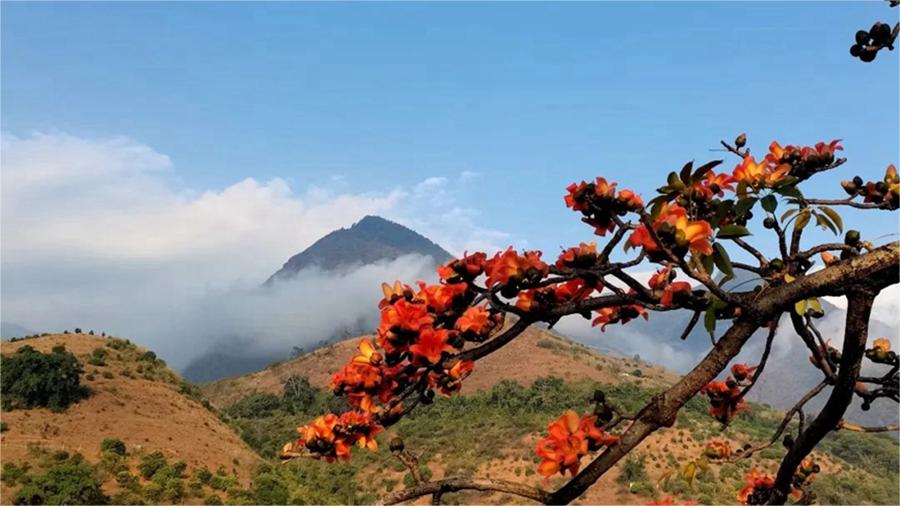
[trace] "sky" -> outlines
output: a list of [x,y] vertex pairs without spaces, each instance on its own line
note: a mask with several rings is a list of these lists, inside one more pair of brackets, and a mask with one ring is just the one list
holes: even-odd
[[[877,179],[898,157],[898,56],[885,51],[867,65],[847,53],[855,31],[899,15],[883,2],[504,3],[2,3],[2,112],[2,319],[41,329],[92,325],[157,341],[174,356],[179,348],[158,336],[175,331],[163,324],[175,310],[202,304],[210,314],[235,306],[209,295],[256,286],[290,257],[335,227],[348,226],[366,214],[379,214],[408,225],[458,255],[467,249],[540,248],[553,258],[561,247],[596,238],[561,202],[566,185],[602,175],[649,198],[667,174],[689,160],[725,159],[729,170],[737,159],[717,149],[719,141],[746,131],[754,152],[765,152],[770,140],[803,145],[841,137],[849,163],[805,186],[807,195],[842,197],[838,182],[854,175]],[[846,213],[845,223],[883,241],[897,236],[897,213]],[[810,240],[826,240],[829,235],[816,231]]]

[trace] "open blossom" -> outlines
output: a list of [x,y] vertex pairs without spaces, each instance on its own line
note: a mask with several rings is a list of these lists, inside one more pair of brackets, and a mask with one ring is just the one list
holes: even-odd
[[755,468],[745,476],[745,485],[738,494],[737,498],[742,505],[759,505],[768,503],[774,488],[774,479],[769,475],[759,473]]
[[754,188],[770,188],[781,182],[789,173],[791,166],[786,164],[775,165],[764,160],[758,164],[754,157],[747,155],[742,162],[736,166],[733,173],[733,177],[736,181],[747,185]]
[[704,450],[704,454],[708,459],[718,460],[727,459],[731,453],[730,445],[725,441],[715,440],[708,442]]
[[692,293],[692,287],[689,283],[681,281],[673,281],[675,273],[670,264],[664,268],[656,272],[650,279],[648,284],[651,289],[655,291],[662,291],[659,302],[663,305],[670,306],[683,297]]
[[709,415],[726,425],[740,410],[747,409],[743,399],[742,390],[736,382],[732,381],[714,381],[706,385],[700,392],[708,396],[710,404],[708,410]]
[[449,342],[449,331],[442,329],[436,329],[428,327],[423,329],[419,334],[418,339],[415,344],[411,345],[409,349],[415,356],[431,364],[436,364],[441,360],[443,352],[451,352],[453,349]]
[[516,284],[527,279],[535,281],[546,276],[549,272],[549,267],[540,258],[542,253],[538,251],[527,251],[520,255],[511,247],[505,251],[497,254],[491,259],[486,262],[485,271],[488,276],[486,286]]
[[462,281],[470,282],[482,274],[487,260],[486,254],[482,252],[477,252],[470,255],[466,253],[462,258],[455,259],[438,268],[438,274],[441,280],[447,283],[454,283]]
[[623,305],[619,306],[601,308],[596,311],[597,316],[592,323],[593,326],[601,325],[601,331],[605,332],[606,325],[618,323],[625,324],[639,316],[643,317],[646,321],[648,318],[648,313],[644,308],[638,305]]
[[424,303],[410,302],[405,299],[401,299],[382,309],[380,325],[378,329],[378,343],[386,352],[391,353],[404,350],[409,337],[417,334],[422,328],[430,326],[435,318],[428,312],[428,308]]
[[[706,220],[690,220],[686,210],[677,204],[665,204],[652,224],[653,229],[662,240],[677,254],[684,254],[676,250],[689,250],[694,253],[706,255],[712,254],[712,248],[710,242],[712,235],[712,228]],[[626,249],[632,247],[641,247],[649,254],[659,253],[662,249],[645,225],[640,225],[634,230],[626,243]]]
[[374,422],[368,413],[346,412],[339,417],[332,413],[318,417],[311,424],[297,428],[300,435],[296,442],[285,444],[281,453],[288,454],[294,453],[303,448],[309,451],[311,456],[315,458],[324,458],[329,462],[333,462],[338,459],[349,460],[351,447],[355,444],[361,447],[374,450],[378,447],[374,437],[384,429]]
[[581,242],[579,246],[566,249],[559,256],[555,264],[557,269],[572,268],[587,268],[592,266],[597,258],[597,247],[596,243],[585,243]]
[[725,190],[734,191],[734,184],[736,180],[733,175],[725,173],[716,173],[710,170],[703,179],[694,184],[693,189],[696,195],[702,196],[709,201],[715,196],[723,197]]
[[623,190],[616,194],[616,183],[608,183],[604,177],[597,177],[595,181],[590,183],[583,181],[569,185],[564,200],[567,207],[579,212],[583,215],[582,221],[594,227],[596,234],[602,236],[615,229],[614,217],[624,215],[629,212],[643,209],[643,203],[639,196],[630,190]]
[[739,363],[732,366],[731,371],[732,376],[739,382],[743,381],[751,376],[758,366],[750,366],[746,364]]
[[575,411],[567,410],[559,419],[548,425],[548,436],[537,443],[536,454],[542,459],[538,467],[538,472],[544,476],[549,477],[557,473],[562,474],[568,473],[575,475],[579,470],[581,457],[602,446],[609,446],[618,442],[619,438],[607,434],[596,425],[596,417],[587,415],[580,417]]
[[405,299],[409,301],[413,299],[414,295],[413,289],[408,285],[402,284],[399,280],[395,282],[393,286],[386,283],[382,283],[382,289],[384,297],[378,304],[379,309],[383,309],[401,299]]
[[556,304],[561,304],[583,300],[587,298],[596,290],[602,290],[602,284],[598,282],[590,286],[584,279],[576,278],[565,282],[536,289],[525,290],[519,293],[516,302],[516,307],[524,311],[534,311]]
[[450,284],[446,284],[428,285],[420,281],[418,284],[420,288],[417,298],[425,303],[434,313],[439,314],[447,313],[456,307],[465,305],[465,298],[468,288],[468,284],[463,282]]

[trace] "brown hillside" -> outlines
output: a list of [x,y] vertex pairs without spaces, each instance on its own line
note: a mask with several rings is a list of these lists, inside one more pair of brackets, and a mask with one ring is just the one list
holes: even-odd
[[[553,375],[568,380],[587,379],[605,383],[618,383],[624,379],[639,380],[647,386],[670,384],[677,380],[677,376],[657,366],[629,359],[606,356],[545,329],[531,327],[506,346],[477,362],[473,374],[464,382],[463,393],[487,389],[503,379],[513,380],[527,387],[538,378]],[[223,408],[254,392],[281,393],[286,380],[293,375],[306,376],[315,387],[327,387],[333,374],[343,367],[356,351],[356,346],[361,338],[354,338],[321,348],[310,353],[252,374],[225,379],[200,386],[204,393],[215,406]],[[642,370],[640,379],[630,374],[637,369]]]
[[[161,451],[171,460],[184,460],[190,469],[204,465],[215,471],[219,466],[237,474],[242,484],[247,485],[255,463],[262,461],[234,432],[198,401],[180,393],[180,378],[158,362],[153,368],[138,359],[146,351],[122,340],[79,334],[57,334],[12,343],[3,341],[0,353],[9,354],[26,345],[46,353],[59,344],[77,356],[85,371],[81,381],[94,392],[90,397],[70,406],[66,412],[54,413],[46,409],[18,409],[2,413],[2,420],[9,427],[0,437],[3,462],[21,462],[30,459],[30,446],[81,453],[91,462],[100,460],[100,444],[104,438],[118,438],[125,442],[130,451]],[[99,348],[107,352],[104,366],[89,365],[88,359],[94,350]],[[8,490],[3,490],[2,504],[9,504]],[[114,342],[126,345],[120,349],[110,347]]]

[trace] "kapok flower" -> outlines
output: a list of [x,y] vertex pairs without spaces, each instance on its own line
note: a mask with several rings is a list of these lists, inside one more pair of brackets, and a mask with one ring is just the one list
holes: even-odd
[[300,437],[297,442],[297,446],[303,445],[309,450],[314,458],[324,458],[329,462],[333,462],[338,458],[349,461],[350,453],[350,446],[344,438],[336,437],[334,430],[338,422],[338,416],[330,413],[316,418],[310,425],[299,427]]
[[439,379],[437,383],[440,389],[442,394],[448,396],[460,390],[464,379],[470,375],[474,368],[474,362],[469,360],[458,360],[448,369],[444,369],[444,374]]
[[605,332],[606,325],[618,323],[625,324],[641,315],[646,321],[648,318],[648,313],[642,306],[636,305],[625,305],[619,306],[601,308],[596,311],[598,315],[592,322],[592,326],[601,325],[601,331]]
[[709,171],[704,179],[702,179],[693,186],[695,193],[700,195],[709,201],[715,196],[723,197],[725,190],[734,191],[734,184],[736,181],[733,175],[725,173],[717,173]]
[[382,309],[394,303],[400,299],[412,300],[414,296],[413,290],[409,285],[402,284],[398,279],[393,286],[392,286],[387,283],[382,283],[382,289],[385,297],[379,302],[378,308]]
[[487,257],[485,253],[481,252],[477,252],[470,255],[466,253],[462,258],[455,259],[444,265],[438,268],[438,273],[441,280],[447,283],[454,283],[462,281],[469,282],[476,278],[484,272],[484,267]]
[[555,264],[558,269],[571,268],[587,268],[593,265],[597,258],[597,247],[596,243],[585,243],[581,242],[579,246],[566,249],[560,255]]
[[735,380],[739,382],[743,381],[751,377],[751,376],[758,366],[750,366],[747,364],[743,364],[739,363],[733,365],[731,369],[731,373]]
[[759,505],[768,503],[774,488],[774,479],[769,475],[765,474],[761,474],[754,468],[749,474],[745,475],[745,487],[738,493],[737,498],[742,505]]
[[420,288],[417,298],[421,300],[435,313],[439,315],[446,313],[457,307],[463,306],[466,293],[468,289],[468,285],[464,282],[449,284],[428,285],[420,281],[418,284]]
[[[673,251],[677,255],[683,255],[688,249],[692,252],[707,255],[712,254],[712,248],[709,241],[712,236],[712,228],[706,220],[690,220],[686,210],[677,204],[664,204],[652,225],[657,234]],[[626,249],[633,247],[642,247],[650,255],[660,252],[662,248],[657,244],[646,225],[640,225],[634,230],[626,243]]]
[[384,430],[380,425],[374,423],[369,413],[362,413],[352,411],[341,414],[337,424],[334,429],[336,433],[347,438],[349,441],[356,440],[356,444],[361,448],[366,448],[373,451],[377,450],[378,446],[375,436]]
[[707,458],[715,460],[727,459],[731,453],[730,445],[725,441],[716,440],[708,442],[703,453]]
[[378,344],[388,353],[403,351],[407,342],[423,328],[428,327],[433,323],[434,317],[428,311],[427,306],[423,303],[410,302],[405,299],[399,299],[394,303],[382,309],[380,325],[378,329]]
[[715,381],[708,384],[699,392],[708,396],[710,404],[708,411],[709,415],[725,425],[741,410],[746,409],[741,388],[732,380],[728,381]]
[[436,364],[441,360],[443,352],[451,352],[453,348],[449,343],[449,331],[442,329],[436,329],[429,327],[425,327],[419,334],[418,339],[415,344],[411,345],[409,349],[416,357],[431,364]]
[[591,447],[597,448],[614,444],[618,441],[618,437],[608,435],[595,425],[596,417],[587,415],[580,417],[573,410],[567,410],[559,419],[548,425],[548,437],[537,442],[536,453],[542,460],[538,467],[538,472],[544,476],[549,477],[557,473],[564,474],[569,471],[573,476],[578,472],[581,458],[589,453]]
[[485,270],[488,276],[486,283],[488,287],[498,284],[502,286],[515,285],[525,280],[536,281],[546,276],[549,272],[547,264],[540,260],[541,252],[537,251],[527,251],[520,255],[510,247],[506,251],[497,254],[490,260],[486,261]]
[[748,155],[744,158],[742,162],[736,166],[733,173],[733,177],[736,181],[747,185],[754,188],[771,188],[783,180],[791,170],[791,166],[786,164],[774,165],[764,160],[758,164],[753,157]]
[[595,181],[590,183],[583,181],[569,185],[564,200],[567,207],[579,212],[583,215],[582,221],[594,227],[596,234],[602,236],[611,231],[615,228],[614,216],[622,216],[628,212],[643,209],[643,203],[638,195],[629,190],[623,190],[616,195],[616,183],[608,183],[605,178],[599,177]]
[[873,348],[879,351],[885,352],[890,351],[891,347],[891,341],[883,337],[879,337],[873,341]]
[[482,306],[474,306],[467,309],[456,321],[455,328],[461,332],[468,332],[473,334],[480,335],[490,330],[493,323],[490,317],[490,313]]

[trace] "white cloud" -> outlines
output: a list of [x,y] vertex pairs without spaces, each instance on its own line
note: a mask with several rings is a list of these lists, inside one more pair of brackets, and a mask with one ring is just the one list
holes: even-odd
[[[407,258],[401,262],[343,274],[330,285],[320,272],[315,284],[300,283],[265,296],[252,291],[291,256],[332,230],[348,226],[369,213],[396,218],[439,243],[446,237],[454,240],[446,246],[456,253],[456,245],[493,245],[484,238],[507,238],[503,234],[474,226],[474,212],[459,207],[445,177],[427,178],[408,192],[400,188],[380,193],[338,193],[328,188],[310,188],[298,194],[282,178],[264,181],[248,178],[221,189],[194,190],[179,183],[174,161],[145,145],[127,138],[89,139],[62,134],[37,134],[25,136],[2,134],[2,300],[3,318],[37,330],[59,330],[77,326],[127,335],[156,348],[179,364],[188,359],[183,354],[196,351],[222,329],[216,322],[228,322],[228,329],[260,324],[263,319],[274,325],[291,323],[294,327],[258,333],[272,336],[279,345],[294,335],[297,339],[369,313],[375,300],[357,293],[377,295],[380,280],[401,277],[410,281],[422,276],[421,259]],[[311,311],[314,286],[329,286],[327,293],[336,297],[330,304]],[[324,309],[337,306],[348,297],[365,307],[338,315]],[[460,225],[432,237],[451,216]]]

